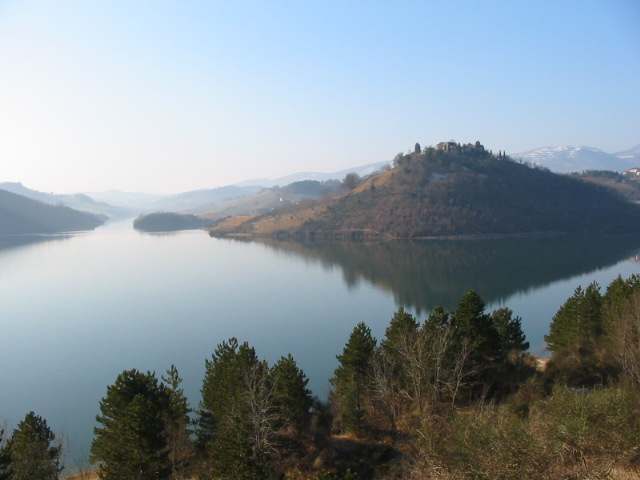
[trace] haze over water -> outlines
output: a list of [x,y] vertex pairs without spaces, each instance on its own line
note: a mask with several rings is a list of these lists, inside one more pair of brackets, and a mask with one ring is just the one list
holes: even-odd
[[312,245],[278,242],[250,242],[214,239],[201,230],[159,235],[137,233],[129,221],[110,224],[93,232],[69,236],[43,237],[5,237],[0,239],[0,323],[4,333],[0,341],[0,364],[10,367],[0,370],[0,418],[13,426],[30,409],[45,417],[68,441],[67,466],[86,461],[99,400],[121,370],[132,368],[162,372],[173,363],[180,369],[193,408],[197,408],[205,361],[220,341],[235,336],[254,345],[259,355],[272,362],[291,352],[309,377],[312,390],[321,398],[326,397],[337,356],[355,323],[365,320],[379,339],[394,311],[402,304],[424,318],[432,307],[441,304],[450,309],[467,289],[476,288],[492,309],[505,304],[521,316],[533,353],[544,353],[544,336],[554,312],[576,287],[596,280],[604,287],[615,277],[640,272],[640,264],[633,257],[640,252],[640,239],[627,238],[589,239],[544,239],[320,244]]

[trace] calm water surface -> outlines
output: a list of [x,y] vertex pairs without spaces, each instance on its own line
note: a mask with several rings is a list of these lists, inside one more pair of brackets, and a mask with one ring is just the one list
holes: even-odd
[[394,242],[378,244],[341,243],[328,245],[307,245],[278,242],[249,242],[213,239],[201,230],[156,236],[133,231],[130,222],[119,222],[82,235],[48,237],[0,237],[0,420],[12,427],[30,409],[46,417],[55,430],[67,439],[67,465],[78,465],[86,460],[99,400],[121,369],[133,368],[162,372],[172,363],[179,367],[194,408],[197,404],[205,360],[219,342],[233,335],[254,345],[261,356],[272,362],[284,354],[291,352],[309,376],[314,393],[324,398],[336,358],[355,323],[365,320],[380,337],[393,311],[402,304],[424,317],[436,304],[450,308],[469,287],[478,290],[492,307],[507,305],[521,316],[534,353],[544,353],[544,336],[553,313],[577,285],[597,281],[604,286],[616,276],[640,272],[639,239],[534,239],[470,241]]

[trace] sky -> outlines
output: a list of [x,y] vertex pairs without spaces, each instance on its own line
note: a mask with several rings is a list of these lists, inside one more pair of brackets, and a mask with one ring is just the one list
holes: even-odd
[[331,171],[389,159],[418,142],[431,145],[443,140],[481,141],[490,148],[515,152],[552,144],[592,145],[612,152],[640,144],[640,4],[637,0],[565,1],[308,1],[65,1],[0,0],[0,181],[19,181],[41,191],[65,192],[118,190],[166,193],[218,186],[253,178],[276,177],[300,171]]

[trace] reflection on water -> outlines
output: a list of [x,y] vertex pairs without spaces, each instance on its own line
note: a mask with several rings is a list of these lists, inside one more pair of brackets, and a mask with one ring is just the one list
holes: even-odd
[[419,312],[426,312],[439,305],[452,309],[466,290],[473,287],[489,303],[501,302],[515,293],[523,293],[561,279],[583,274],[612,265],[626,258],[639,258],[640,238],[627,236],[593,238],[565,237],[527,238],[487,240],[425,241],[418,242],[398,241],[379,243],[342,242],[334,243],[304,243],[277,241],[263,241],[269,247],[282,253],[319,262],[325,267],[341,267],[346,285],[353,286],[362,281],[370,282],[393,293],[396,303],[413,308]]
[[197,407],[204,365],[218,342],[233,336],[249,341],[269,363],[290,351],[310,378],[310,389],[325,399],[336,358],[355,323],[367,321],[376,337],[382,336],[395,309],[403,304],[421,312],[421,318],[436,304],[452,308],[465,289],[476,288],[493,307],[503,302],[523,318],[523,327],[535,354],[545,351],[543,338],[553,314],[578,284],[599,281],[603,286],[620,274],[626,275],[640,271],[640,265],[631,259],[640,251],[640,240],[628,238],[587,239],[563,238],[467,241],[307,244],[276,242],[246,242],[210,238],[205,231],[189,231],[160,235],[135,232],[130,220],[108,224],[92,232],[66,236],[28,237],[0,237],[0,366],[0,421],[13,426],[31,409],[46,417],[56,431],[68,437],[67,465],[82,464],[87,458],[99,401],[118,373],[127,367],[162,372],[171,364],[177,365],[185,381],[185,390],[193,407]]
[[72,234],[52,234],[50,235],[0,235],[0,256],[6,250],[14,249],[42,243],[59,241],[71,238]]

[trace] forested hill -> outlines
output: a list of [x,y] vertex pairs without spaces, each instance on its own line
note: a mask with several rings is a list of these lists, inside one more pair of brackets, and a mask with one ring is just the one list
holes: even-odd
[[157,212],[145,215],[142,215],[135,219],[133,224],[135,229],[142,231],[153,232],[163,232],[183,230],[198,229],[207,227],[212,222],[194,215],[169,212]]
[[337,238],[383,237],[390,238],[413,238],[446,236],[505,235],[551,232],[628,233],[640,231],[640,208],[606,189],[577,179],[519,163],[502,154],[494,155],[479,144],[462,145],[450,143],[437,148],[416,149],[415,153],[397,156],[391,169],[366,178],[352,190],[339,198],[274,214],[258,216],[241,220],[233,219],[217,224],[212,231],[212,235],[283,236]]
[[27,198],[4,190],[0,190],[0,234],[32,234],[90,230],[104,223],[106,217],[78,211],[65,206],[51,205]]

